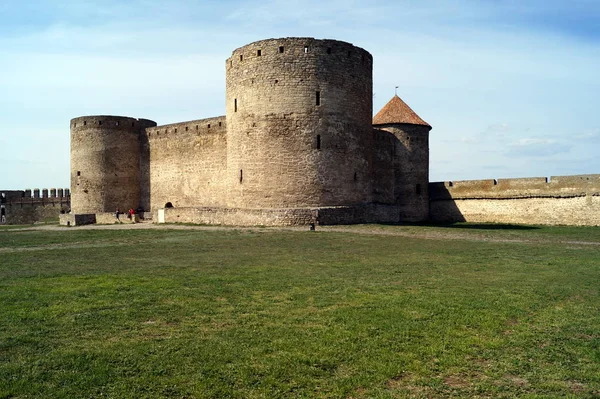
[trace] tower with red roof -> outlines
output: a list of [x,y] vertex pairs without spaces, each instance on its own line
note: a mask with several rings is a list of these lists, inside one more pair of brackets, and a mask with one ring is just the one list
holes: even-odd
[[373,126],[376,131],[376,137],[384,138],[388,136],[387,142],[391,142],[389,155],[391,159],[392,168],[387,170],[389,175],[385,187],[386,191],[381,194],[382,202],[393,203],[399,206],[399,221],[423,221],[428,219],[429,211],[428,185],[429,179],[429,132],[432,127],[415,113],[401,98],[396,95],[373,117]]

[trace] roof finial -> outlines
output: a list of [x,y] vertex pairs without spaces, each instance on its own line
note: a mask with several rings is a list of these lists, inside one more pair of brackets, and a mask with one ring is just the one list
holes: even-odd
[[397,97],[397,90],[399,87],[400,86],[395,86],[395,94]]

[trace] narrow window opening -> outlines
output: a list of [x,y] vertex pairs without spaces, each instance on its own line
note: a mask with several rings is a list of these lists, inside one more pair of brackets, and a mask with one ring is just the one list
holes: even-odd
[[260,49],[258,50],[257,51],[257,56],[259,56],[259,58],[262,54]]
[[177,133],[177,128],[175,128],[174,131],[174,133]]
[[233,61],[231,59],[230,61],[230,67],[234,66],[233,65]]
[[240,55],[240,61],[243,61],[243,55]]
[[498,183],[497,179],[494,179],[493,184],[495,185],[499,184]]
[[357,181],[357,172],[354,172],[353,180],[356,181]]
[[274,82],[276,85],[278,82],[277,78]]
[[321,102],[320,91],[316,91],[316,105],[319,106],[320,106]]
[[352,53],[351,51],[348,51],[347,56],[350,57],[351,57]]
[[419,195],[421,194],[421,184],[417,184],[416,187],[416,194]]
[[210,128],[211,126],[211,124],[209,124],[208,123],[207,128]]
[[217,125],[222,126],[222,122],[218,122],[220,123]]
[[135,123],[133,121],[131,126],[134,127],[135,125]]
[[102,123],[102,121],[98,121],[98,124],[101,125]]
[[77,171],[77,176],[80,176],[81,174],[81,172],[79,171]]
[[234,112],[237,112],[238,107],[237,103],[237,99],[234,99]]
[[239,179],[240,185],[243,181],[243,171],[241,168],[240,171]]
[[195,128],[197,131],[199,127],[198,126],[197,124],[195,127]]
[[331,47],[328,47],[326,52],[328,53],[326,54],[331,54],[332,52],[332,51]]
[[308,53],[308,46],[305,46],[304,48],[304,52],[305,54]]
[[316,149],[320,150],[321,148],[321,136],[319,135],[317,135],[316,142]]
[[75,122],[73,125],[74,129],[77,125]]
[[185,129],[186,133],[188,131],[188,127],[186,125]]
[[85,120],[83,124],[84,124],[84,127],[87,123]]
[[284,46],[280,46],[279,49],[279,53],[284,53]]
[[453,182],[451,180],[449,183],[449,187],[452,187],[453,186]]

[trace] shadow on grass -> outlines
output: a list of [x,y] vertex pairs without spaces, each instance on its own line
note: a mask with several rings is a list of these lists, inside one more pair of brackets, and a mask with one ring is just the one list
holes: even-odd
[[541,228],[536,226],[512,224],[478,223],[440,223],[422,222],[418,223],[402,222],[397,223],[381,223],[382,225],[399,226],[410,226],[433,227],[460,229],[485,230],[536,230]]

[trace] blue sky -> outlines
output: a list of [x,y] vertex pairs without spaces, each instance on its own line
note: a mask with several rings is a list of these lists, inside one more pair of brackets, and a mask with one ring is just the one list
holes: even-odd
[[111,114],[151,119],[164,124],[225,114],[225,60],[234,49],[256,40],[274,37],[305,36],[345,40],[372,52],[374,59],[374,113],[393,96],[396,85],[400,96],[424,119],[433,126],[430,136],[430,177],[431,181],[600,173],[600,6],[599,0],[543,0],[516,1],[434,0],[358,1],[354,0],[184,1],[134,0],[130,1],[0,0],[0,189],[69,187],[69,119],[82,115]]

